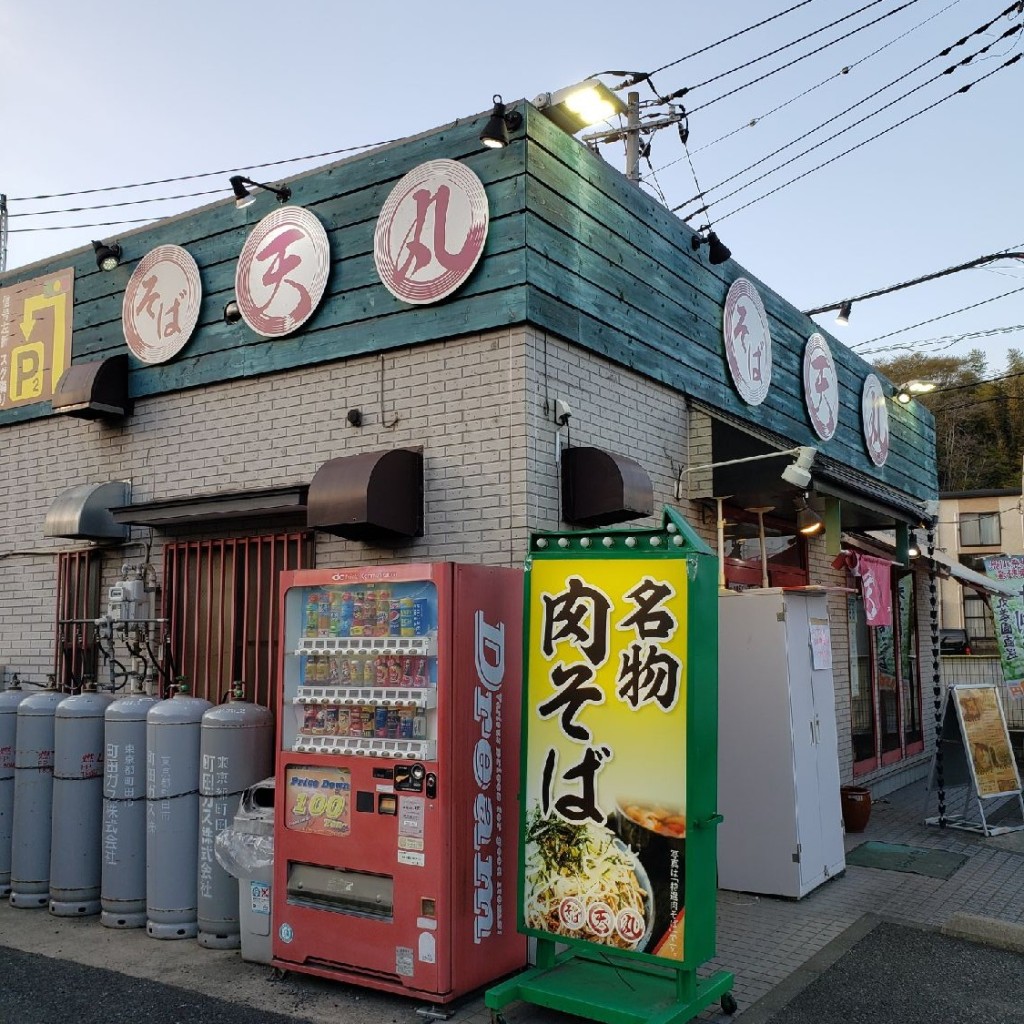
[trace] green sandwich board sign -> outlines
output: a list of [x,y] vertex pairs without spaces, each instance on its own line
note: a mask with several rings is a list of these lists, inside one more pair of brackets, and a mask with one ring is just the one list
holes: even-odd
[[661,528],[537,534],[532,537],[525,582],[524,679],[518,898],[518,929],[537,940],[537,966],[487,991],[486,1002],[493,1012],[518,999],[612,1024],[688,1021],[717,998],[728,1012],[735,1009],[729,972],[698,979],[697,968],[715,955],[717,735],[717,560],[678,512],[666,508]]

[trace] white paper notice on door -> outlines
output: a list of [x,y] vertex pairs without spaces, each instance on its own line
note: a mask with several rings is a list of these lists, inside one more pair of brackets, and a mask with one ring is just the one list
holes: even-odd
[[812,666],[814,670],[831,669],[832,665],[832,656],[829,623],[827,619],[817,619],[811,618],[809,627],[812,656]]

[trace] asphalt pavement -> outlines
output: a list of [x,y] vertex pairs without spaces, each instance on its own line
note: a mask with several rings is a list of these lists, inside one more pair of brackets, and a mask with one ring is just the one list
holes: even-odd
[[889,1020],[905,1024],[1024,1024],[1024,957],[1019,952],[992,947],[923,928],[897,924],[866,915],[742,1015],[743,1024],[878,1024]]

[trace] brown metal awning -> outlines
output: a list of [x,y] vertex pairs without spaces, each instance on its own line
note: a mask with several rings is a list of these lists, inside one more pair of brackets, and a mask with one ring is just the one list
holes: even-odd
[[117,523],[165,529],[222,520],[299,518],[305,514],[308,485],[302,484],[261,490],[227,491],[210,494],[182,496],[127,505],[111,508],[112,517]]
[[130,485],[123,481],[112,481],[101,484],[83,484],[74,486],[64,491],[55,498],[46,514],[43,527],[43,536],[85,540],[124,540],[128,529],[113,518],[112,508],[121,505],[129,498]]
[[571,447],[563,449],[561,459],[562,495],[562,517],[565,522],[595,528],[644,517],[653,514],[653,486],[645,468],[630,458],[595,447]]
[[51,404],[54,412],[87,419],[120,418],[129,415],[133,409],[133,402],[128,393],[128,374],[129,364],[127,354],[119,354],[100,361],[74,364],[65,371],[58,382]]
[[339,457],[324,463],[315,474],[309,485],[306,526],[351,539],[372,542],[394,542],[423,536],[423,448],[400,448]]

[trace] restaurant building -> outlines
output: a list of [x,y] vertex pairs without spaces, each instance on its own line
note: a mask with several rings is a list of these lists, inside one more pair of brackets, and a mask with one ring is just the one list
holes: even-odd
[[[239,678],[256,701],[273,707],[277,658],[276,575],[282,569],[450,560],[522,567],[532,531],[655,525],[666,505],[676,506],[719,556],[723,587],[827,587],[840,775],[882,793],[926,773],[934,725],[929,578],[908,556],[908,531],[927,522],[937,487],[932,417],[920,404],[898,405],[892,384],[774,291],[732,258],[712,264],[708,242],[530,104],[514,104],[523,117],[505,149],[486,148],[479,139],[490,111],[254,191],[255,202],[239,210],[226,183],[224,201],[0,275],[1,424],[6,485],[0,501],[0,662],[24,681],[54,673],[63,687],[109,672],[90,621],[107,612],[113,585],[141,579],[144,617],[156,619],[142,654],[164,664],[160,682],[184,674],[198,694],[217,700]],[[864,597],[865,580],[883,587],[894,608],[888,625],[870,625]],[[797,526],[816,514],[826,528],[808,537]],[[895,547],[880,547],[868,533],[894,530]],[[863,557],[879,559],[882,575],[865,574]]]

